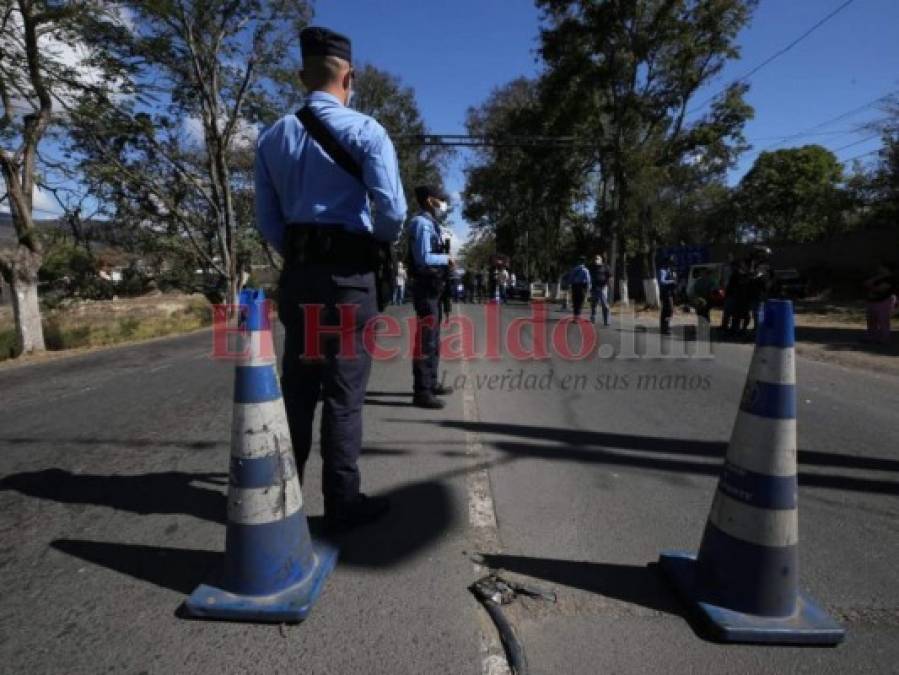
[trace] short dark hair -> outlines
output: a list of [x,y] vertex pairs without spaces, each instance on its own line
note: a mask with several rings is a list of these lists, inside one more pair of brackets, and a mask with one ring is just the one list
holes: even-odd
[[313,56],[305,58],[301,74],[302,83],[311,91],[321,89],[337,81],[341,76],[346,68],[351,68],[349,62],[334,56]]

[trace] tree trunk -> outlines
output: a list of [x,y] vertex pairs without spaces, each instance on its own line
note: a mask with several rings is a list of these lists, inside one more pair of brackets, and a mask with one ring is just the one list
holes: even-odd
[[46,351],[40,312],[38,293],[38,273],[43,257],[23,246],[19,246],[8,272],[7,282],[10,286],[18,341],[22,354],[40,353]]
[[624,307],[629,307],[629,294],[628,283],[629,283],[627,267],[627,254],[622,252],[621,259],[621,272],[619,284],[620,303]]
[[617,282],[619,275],[617,270],[619,241],[617,224],[613,223],[609,258],[608,262],[611,275],[609,283],[610,291],[612,295],[612,301],[614,302],[618,292]]

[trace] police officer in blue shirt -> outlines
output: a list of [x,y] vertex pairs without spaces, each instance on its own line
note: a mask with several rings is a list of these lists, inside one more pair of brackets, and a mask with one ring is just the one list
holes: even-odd
[[572,297],[573,315],[574,319],[580,319],[581,312],[586,298],[591,288],[591,276],[586,264],[586,258],[580,257],[577,265],[570,271],[570,281]]
[[418,321],[416,333],[416,353],[413,362],[413,374],[414,406],[430,409],[442,409],[446,403],[437,397],[452,394],[452,389],[439,383],[439,359],[440,325],[443,319],[441,296],[448,281],[448,273],[454,262],[446,250],[441,223],[449,209],[449,198],[441,189],[431,186],[418,186],[415,191],[421,212],[409,221],[408,230],[410,267],[413,280],[413,302]]
[[[280,284],[279,315],[285,329],[282,387],[300,477],[311,449],[313,419],[318,400],[322,399],[321,442],[325,520],[330,529],[344,530],[372,521],[384,514],[389,506],[387,499],[368,497],[360,492],[360,474],[357,464],[362,442],[362,410],[372,359],[363,346],[363,327],[377,312],[375,271],[379,254],[398,239],[407,211],[394,148],[384,128],[371,118],[348,108],[354,75],[349,39],[327,29],[311,27],[301,31],[302,81],[308,91],[304,110],[281,118],[259,136],[256,159],[256,212],[259,231],[285,258]],[[306,345],[306,329],[318,340]],[[369,206],[374,201],[375,217]]]
[[676,268],[676,258],[672,255],[659,270],[659,281],[661,300],[660,325],[660,331],[663,335],[667,335],[671,333],[670,322],[674,309],[674,300],[678,282]]

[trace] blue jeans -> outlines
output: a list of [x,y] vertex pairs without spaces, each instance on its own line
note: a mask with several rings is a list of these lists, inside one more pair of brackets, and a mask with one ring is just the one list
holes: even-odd
[[400,305],[404,303],[404,299],[405,285],[396,284],[394,289],[393,304]]
[[604,325],[608,325],[609,321],[608,286],[605,285],[601,287],[593,287],[591,290],[590,302],[591,306],[591,320],[595,322],[597,305],[601,305]]

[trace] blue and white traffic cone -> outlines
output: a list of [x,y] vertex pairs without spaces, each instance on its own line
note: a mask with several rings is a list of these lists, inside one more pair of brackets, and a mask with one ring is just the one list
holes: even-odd
[[303,509],[303,501],[282,397],[275,367],[275,356],[266,300],[262,291],[244,290],[240,297],[246,351],[236,367],[224,567],[220,585],[200,585],[185,603],[188,613],[196,617],[265,622],[299,622],[307,617],[336,561],[337,551],[333,547],[312,541]]
[[658,563],[679,594],[709,621],[718,639],[731,642],[834,645],[842,640],[845,630],[798,589],[798,509],[796,399],[793,307],[790,301],[774,300],[765,303],[756,345],[736,422],[698,556],[679,552],[664,552]]

